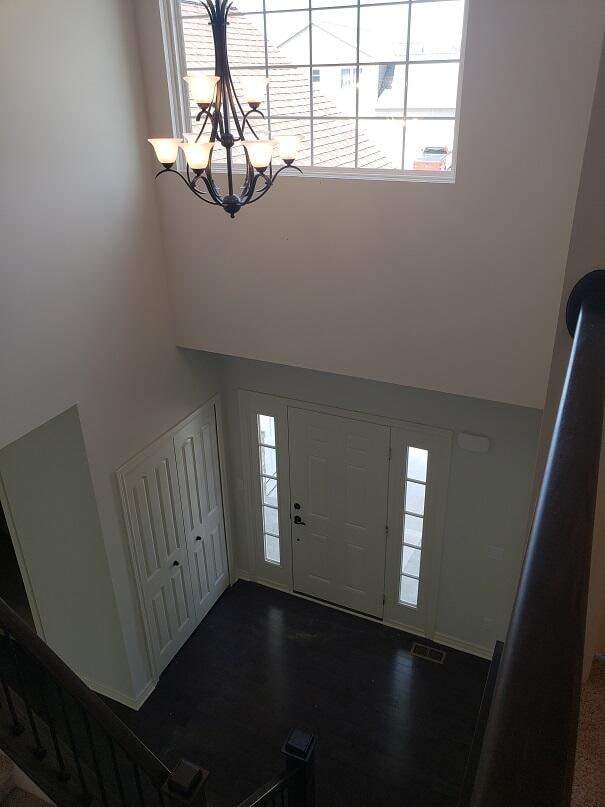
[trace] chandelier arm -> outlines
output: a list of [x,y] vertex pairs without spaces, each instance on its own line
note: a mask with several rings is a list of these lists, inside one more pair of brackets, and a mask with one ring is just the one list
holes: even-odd
[[246,173],[244,181],[240,189],[240,198],[245,199],[254,192],[251,189],[252,185],[255,184],[254,179],[256,175],[254,169],[249,160],[246,150],[244,148],[246,160]]
[[218,204],[222,204],[222,202],[215,202],[208,199],[199,191],[197,189],[194,184],[190,181],[178,171],[171,168],[165,168],[156,174],[156,180],[161,174],[170,173],[179,177],[186,185],[196,196],[198,198],[207,203],[215,205]]
[[[266,185],[260,189],[255,198],[251,198],[245,202],[247,204],[251,204],[257,201],[265,195],[273,186],[279,174],[285,170],[291,168],[302,174],[302,170],[297,166],[289,165],[284,165],[273,174],[271,178],[264,176]],[[254,193],[254,188],[251,192]]]
[[[205,111],[206,116],[199,132],[196,138],[195,142],[197,143],[203,132],[207,124],[209,119],[214,122],[214,114],[210,108]],[[200,112],[196,117],[196,121],[199,122],[203,114],[204,114],[204,110],[200,110]]]
[[[257,201],[265,195],[271,188],[273,183],[266,175],[262,174],[257,174],[252,185],[251,191],[249,196],[246,200],[245,204],[251,204]],[[265,181],[265,185],[259,189],[256,193],[257,194],[253,199],[252,197],[255,192],[256,183],[261,175]]]
[[[250,109],[248,112],[244,113],[242,124],[243,130],[247,126],[255,138],[259,140],[259,138],[254,129],[250,123],[249,118],[252,114],[258,114],[262,119],[266,119],[264,113],[259,109]],[[238,105],[241,107],[238,99]]]
[[222,205],[223,199],[213,178],[212,173],[212,154],[211,154],[208,165],[202,177],[203,180],[206,185],[211,196],[215,201],[216,204]]

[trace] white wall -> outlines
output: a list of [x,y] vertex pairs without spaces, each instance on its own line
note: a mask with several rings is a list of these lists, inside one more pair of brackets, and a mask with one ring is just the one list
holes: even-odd
[[[504,639],[526,541],[528,512],[540,417],[537,410],[284,366],[228,357],[225,362],[225,384],[229,429],[230,465],[236,541],[236,566],[240,573],[249,572],[251,567],[247,544],[247,515],[240,481],[243,475],[237,389],[245,389],[422,424],[488,436],[492,444],[487,454],[468,453],[453,444],[436,631],[454,639],[463,647],[490,652],[496,639]],[[502,548],[502,558],[493,558],[490,547]]]
[[[572,219],[605,19],[603,0],[470,0],[468,39],[463,85],[458,170],[455,185],[284,178],[261,203],[239,213],[235,220],[198,202],[175,177],[161,177],[160,196],[180,345],[535,407],[543,406]],[[151,134],[171,133],[157,0],[136,0],[150,107]]]
[[[0,5],[0,94],[3,112],[0,140],[0,446],[5,446],[77,402],[104,541],[97,549],[99,584],[108,591],[114,582],[116,603],[97,603],[103,628],[79,637],[94,652],[101,635],[117,637],[107,651],[103,684],[129,697],[138,694],[148,678],[112,470],[217,391],[217,366],[211,358],[187,356],[175,349],[153,184],[153,166],[145,148],[146,127],[141,74],[131,4],[122,0],[39,3],[34,0],[4,0]],[[95,589],[88,592],[90,603],[74,602],[74,609],[94,606]],[[65,567],[65,575],[78,573],[76,568]]]
[[[577,281],[594,268],[605,268],[605,187],[602,179],[605,172],[605,153],[602,146],[605,141],[605,47],[602,54],[575,214],[558,321],[539,447],[539,456],[536,479],[541,479],[560,397],[571,346],[571,340],[565,322],[565,309],[570,292]],[[594,652],[605,652],[605,435],[604,434],[595,526],[585,654],[585,675],[589,673]]]

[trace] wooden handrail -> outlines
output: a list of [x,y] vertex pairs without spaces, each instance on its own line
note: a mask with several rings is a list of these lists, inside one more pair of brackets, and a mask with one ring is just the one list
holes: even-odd
[[86,712],[126,753],[130,759],[144,771],[154,785],[161,787],[170,776],[171,772],[114,713],[108,706],[85,685],[81,680],[29,627],[8,605],[5,601],[0,598],[0,629],[4,629],[21,647],[51,675],[63,690],[80,703]]
[[605,395],[605,270],[598,270],[587,275],[573,290],[568,305],[568,326],[575,335],[563,391],[495,691],[471,803],[472,807],[568,807],[570,801],[579,709],[588,590]]

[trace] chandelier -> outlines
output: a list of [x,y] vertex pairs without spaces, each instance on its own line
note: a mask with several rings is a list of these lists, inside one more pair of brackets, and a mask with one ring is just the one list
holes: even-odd
[[[178,175],[197,197],[208,203],[222,207],[233,218],[243,206],[257,201],[269,191],[282,171],[290,168],[302,173],[301,169],[293,164],[298,155],[299,139],[296,135],[286,135],[274,140],[259,139],[250,120],[255,116],[265,119],[259,107],[266,96],[268,79],[253,77],[244,80],[244,96],[248,108],[245,112],[236,92],[230,71],[227,49],[227,30],[229,12],[233,4],[230,0],[207,0],[202,3],[208,14],[214,41],[216,75],[196,74],[185,76],[191,96],[199,108],[196,121],[202,124],[198,133],[184,133],[183,138],[155,138],[149,139],[163,168],[155,177],[168,173]],[[225,149],[227,193],[223,195],[213,176],[212,167],[213,151],[217,142]],[[239,191],[235,192],[233,170],[233,149],[237,144],[243,145],[245,158],[244,179]],[[179,147],[184,152],[186,163],[185,175],[175,168]],[[272,167],[275,148],[284,164],[276,170]],[[204,132],[209,129],[208,139],[204,139]]]

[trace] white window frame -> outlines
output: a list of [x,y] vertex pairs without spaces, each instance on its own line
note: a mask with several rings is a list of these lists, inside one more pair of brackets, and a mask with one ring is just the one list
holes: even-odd
[[[355,179],[390,181],[425,182],[440,184],[453,184],[456,179],[462,86],[463,82],[468,18],[470,0],[465,0],[459,68],[459,73],[451,170],[428,172],[400,169],[380,169],[301,166],[303,173],[293,172],[287,177],[298,180],[311,177],[348,180]],[[183,132],[190,131],[190,117],[188,92],[182,77],[186,74],[186,60],[179,0],[160,0],[161,17],[173,131],[173,137],[182,137]],[[226,165],[218,163],[213,165],[213,172],[218,175],[226,172]],[[179,170],[184,171],[185,165],[180,152],[177,164]],[[413,3],[436,2],[440,0],[414,0],[409,4],[410,12]],[[406,0],[391,0],[393,2],[406,2]],[[301,0],[301,8],[306,4]],[[318,66],[310,65],[311,70]],[[311,87],[314,80],[311,74]],[[382,0],[388,4],[390,0]],[[351,0],[351,6],[356,4]]]

